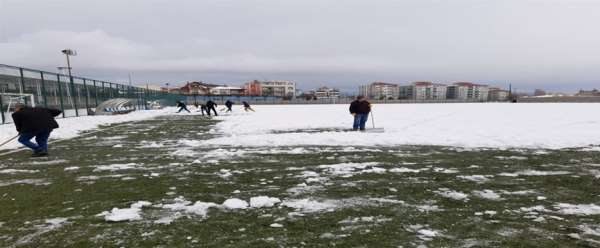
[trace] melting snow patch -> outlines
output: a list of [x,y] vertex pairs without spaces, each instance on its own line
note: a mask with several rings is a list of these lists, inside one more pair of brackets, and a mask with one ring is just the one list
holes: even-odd
[[51,165],[60,164],[68,162],[67,160],[53,160],[49,161],[34,161],[29,164],[36,165]]
[[270,227],[277,228],[283,228],[283,225],[278,223],[274,223],[270,225]]
[[563,203],[559,203],[553,206],[558,210],[559,213],[567,215],[599,215],[600,213],[600,206],[598,206],[594,204],[577,204],[579,205]]
[[464,193],[457,191],[451,190],[447,188],[440,188],[436,191],[433,191],[437,194],[443,197],[444,197],[456,200],[468,201],[468,195]]
[[136,164],[134,163],[129,163],[125,164],[117,164],[107,165],[97,166],[96,169],[92,170],[95,172],[102,171],[116,171],[121,170],[134,169],[136,168]]
[[255,208],[272,207],[276,205],[274,204],[281,203],[281,200],[277,198],[265,196],[259,196],[257,197],[252,197],[250,200],[250,207]]
[[502,199],[500,195],[491,190],[486,190],[488,189],[481,191],[476,191],[478,190],[471,192],[475,195],[481,198],[491,200],[500,200]]
[[73,167],[68,167],[64,168],[64,171],[72,171],[77,170],[80,168],[76,166],[71,166]]
[[426,169],[412,169],[404,167],[399,167],[401,168],[394,168],[389,170],[389,172],[398,173],[417,173],[421,171],[422,170],[428,170]]
[[[350,177],[355,174],[362,173],[370,173],[368,172],[380,173],[385,172],[385,169],[377,168],[378,162],[369,162],[365,163],[344,163],[328,165],[320,165],[319,168],[327,170],[330,174],[346,177]],[[366,168],[374,167],[370,170]],[[359,171],[363,169],[365,171]]]
[[299,211],[304,212],[310,212],[329,211],[333,211],[336,207],[335,202],[330,200],[322,202],[308,199],[294,199],[292,200],[285,200],[281,205],[286,207],[293,208]]
[[135,220],[140,220],[141,218],[140,212],[141,214],[142,207],[151,205],[151,203],[146,201],[138,201],[138,202],[131,204],[130,208],[118,209],[120,208],[113,208],[110,212],[104,211],[96,216],[104,216],[105,220],[111,222],[117,222]]
[[240,199],[234,198],[230,198],[232,199],[229,199],[224,202],[223,202],[222,206],[227,209],[244,209],[248,208],[249,203],[245,201]]
[[494,176],[486,175],[488,176],[482,175],[471,175],[469,176],[458,176],[456,177],[462,179],[466,180],[471,181],[478,183],[484,183],[490,180],[488,177],[492,177]]
[[40,171],[36,170],[30,170],[12,169],[3,169],[5,170],[0,170],[0,174],[9,174],[26,173],[36,173]]
[[520,171],[515,173],[515,174],[527,176],[540,176],[559,175],[563,175],[570,174],[570,172],[566,171],[546,171],[528,170],[523,170],[525,171]]

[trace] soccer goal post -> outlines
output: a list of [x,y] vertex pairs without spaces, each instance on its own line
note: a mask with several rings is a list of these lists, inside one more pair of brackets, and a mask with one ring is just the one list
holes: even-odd
[[34,94],[12,93],[0,93],[1,104],[2,108],[1,111],[5,112],[6,113],[12,112],[11,110],[13,109],[16,104],[21,103],[32,107],[36,107]]

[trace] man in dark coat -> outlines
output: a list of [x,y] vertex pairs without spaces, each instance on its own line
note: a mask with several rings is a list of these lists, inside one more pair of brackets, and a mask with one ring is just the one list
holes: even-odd
[[254,112],[256,111],[254,110],[253,110],[248,102],[244,101],[242,103],[244,107],[244,110],[247,112],[250,110]]
[[179,113],[183,110],[188,111],[186,112],[191,113],[187,108],[186,104],[181,101],[177,101],[176,104],[177,102],[177,107],[180,108],[177,113]]
[[[38,107],[32,108],[22,104],[17,104],[15,107],[15,111],[12,116],[16,129],[20,136],[18,140],[20,143],[33,150],[33,157],[48,156],[48,138],[53,130],[59,127],[58,123],[57,123],[54,118],[63,112],[59,110]],[[36,143],[29,141],[35,137]]]
[[218,116],[216,108],[217,104],[211,100],[210,100],[206,102],[207,112],[209,116],[211,115],[210,112],[212,110],[214,112],[215,116]]
[[225,112],[232,112],[232,107],[234,103],[232,101],[228,100],[225,102],[225,106],[227,107],[227,111]]
[[371,110],[371,104],[366,100],[364,96],[358,96],[356,100],[351,103],[349,109],[350,113],[354,116],[353,130],[355,131],[360,129],[362,131],[366,130],[365,129],[365,125],[368,119],[369,114]]

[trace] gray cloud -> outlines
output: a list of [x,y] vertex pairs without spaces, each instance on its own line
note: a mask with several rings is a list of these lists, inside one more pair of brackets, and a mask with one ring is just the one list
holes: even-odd
[[0,63],[48,69],[65,64],[59,50],[69,47],[78,50],[80,55],[73,59],[77,73],[108,79],[124,79],[128,72],[133,72],[136,80],[155,83],[194,80],[238,83],[257,78],[288,79],[298,81],[304,89],[328,83],[351,91],[359,83],[380,80],[402,83],[418,80],[429,80],[445,82],[460,80],[485,82],[503,85],[511,82],[524,89],[543,87],[553,90],[572,91],[596,86],[600,79],[600,36],[594,24],[600,23],[600,2],[583,0],[513,0],[497,1],[457,0],[453,1],[419,0],[394,1],[390,0],[358,1],[305,0],[300,1],[252,0],[239,1],[225,0],[185,1],[181,0],[86,1],[80,0],[0,0]]

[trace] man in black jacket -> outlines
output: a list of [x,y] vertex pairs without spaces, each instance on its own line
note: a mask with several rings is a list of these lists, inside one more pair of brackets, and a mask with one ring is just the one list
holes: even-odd
[[359,129],[359,127],[361,131],[365,131],[365,125],[368,119],[369,114],[371,110],[371,104],[366,100],[364,96],[358,96],[357,99],[350,104],[349,112],[354,116],[353,130],[355,131]]
[[217,104],[211,100],[208,100],[206,103],[207,108],[207,112],[209,116],[211,115],[210,112],[212,110],[214,112],[215,116],[218,116],[216,108]]
[[187,108],[186,104],[181,101],[176,101],[177,105],[177,106],[179,109],[177,113],[179,113],[183,110],[188,111],[186,112],[191,113]]
[[[17,104],[15,107],[15,111],[12,115],[13,121],[20,136],[18,140],[20,143],[33,150],[34,152],[32,156],[36,157],[48,155],[48,139],[52,130],[60,127],[54,118],[63,112],[59,110],[38,107],[32,108],[22,104]],[[35,137],[36,143],[29,141]]]
[[232,112],[232,107],[234,103],[232,101],[228,100],[225,102],[225,106],[227,107],[227,111],[225,112]]

